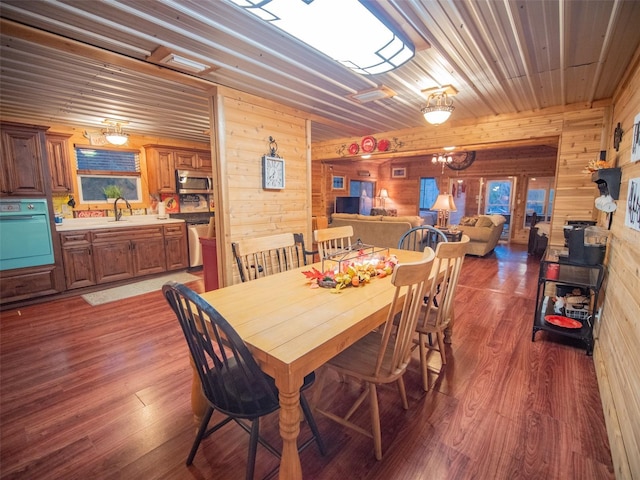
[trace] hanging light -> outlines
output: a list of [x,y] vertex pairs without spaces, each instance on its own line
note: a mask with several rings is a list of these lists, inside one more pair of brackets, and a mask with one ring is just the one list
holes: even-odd
[[122,129],[122,123],[129,123],[127,122],[122,122],[108,119],[103,122],[108,125],[107,130],[103,134],[106,140],[111,144],[119,146],[124,145],[128,140],[128,134],[124,133]]
[[442,168],[442,172],[440,173],[444,173],[444,168],[446,164],[449,164],[453,162],[452,156],[446,156],[442,154],[438,155],[434,154],[434,155],[431,160],[434,165],[441,164]]
[[448,96],[447,91],[440,91],[429,95],[427,102],[427,106],[422,108],[421,111],[423,114],[426,121],[434,125],[439,125],[447,121],[454,109],[453,102]]

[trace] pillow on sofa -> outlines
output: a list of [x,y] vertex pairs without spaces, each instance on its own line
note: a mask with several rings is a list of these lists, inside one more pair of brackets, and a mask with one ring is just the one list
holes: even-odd
[[475,225],[477,227],[490,227],[494,225],[492,219],[487,216],[479,216]]
[[459,225],[466,226],[475,226],[479,218],[475,217],[467,217],[465,216],[460,219]]
[[503,215],[497,214],[491,214],[493,215],[488,215],[492,222],[495,226],[499,226],[505,223],[506,223],[506,219]]

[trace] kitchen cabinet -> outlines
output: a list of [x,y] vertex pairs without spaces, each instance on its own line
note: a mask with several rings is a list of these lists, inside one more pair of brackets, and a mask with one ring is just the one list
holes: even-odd
[[188,260],[186,242],[186,227],[184,223],[176,224],[125,228],[121,227],[109,229],[77,230],[60,233],[67,290],[101,284],[180,269],[188,267]]
[[164,227],[165,241],[166,267],[168,271],[181,269],[189,267],[188,260],[188,256],[186,238],[186,224],[181,224],[177,225]]
[[2,161],[0,167],[2,175],[0,175],[0,195],[41,197],[48,195],[48,166],[45,161],[46,150],[45,143],[45,132],[48,127],[7,123],[0,124],[1,132],[1,141]]
[[53,294],[58,293],[63,289],[61,285],[58,289],[56,265],[44,265],[40,266],[2,271],[1,274],[2,281],[0,283],[0,304],[7,304]]
[[[580,341],[586,348],[587,355],[591,355],[593,351],[593,336],[594,316],[599,304],[598,299],[604,276],[604,266],[600,264],[594,265],[585,265],[568,262],[568,248],[556,246],[549,246],[541,260],[532,335],[532,341],[534,341],[536,332],[541,330],[563,337]],[[571,302],[571,298],[580,300],[577,305]],[[561,297],[565,300],[556,305],[556,300]]]
[[74,289],[93,285],[96,284],[91,241],[91,231],[75,231],[62,233],[60,235],[62,247],[62,253],[66,285],[66,289]]
[[211,175],[212,169],[211,153],[209,151],[178,148],[174,147],[154,145],[145,145],[145,150],[150,193],[176,193],[176,187],[175,170],[180,169],[201,171]]
[[73,193],[73,179],[71,162],[69,156],[69,148],[68,139],[72,136],[66,134],[46,133],[46,146],[47,156],[51,180],[51,188],[53,193]]

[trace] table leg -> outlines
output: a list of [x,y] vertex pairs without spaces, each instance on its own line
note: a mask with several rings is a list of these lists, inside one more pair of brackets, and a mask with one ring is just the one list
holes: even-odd
[[283,387],[279,386],[276,378],[276,384],[279,389],[279,393],[280,411],[279,416],[280,434],[283,441],[283,445],[279,476],[279,480],[302,480],[302,475],[301,466],[297,444],[297,440],[300,430],[300,384],[291,391],[285,391]]
[[191,401],[191,405],[194,417],[194,422],[197,427],[199,426],[208,407],[208,403],[202,392],[201,382],[192,359],[190,361],[192,369]]

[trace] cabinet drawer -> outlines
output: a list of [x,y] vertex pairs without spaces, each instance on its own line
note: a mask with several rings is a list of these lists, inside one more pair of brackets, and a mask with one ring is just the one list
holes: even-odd
[[120,240],[127,239],[132,240],[138,238],[159,237],[163,236],[163,226],[154,226],[152,227],[140,227],[129,229],[123,229],[121,228],[109,230],[93,230],[92,235],[93,243],[111,242],[115,240]]
[[71,231],[69,232],[64,232],[60,233],[60,238],[62,245],[85,243],[91,243],[91,231]]
[[185,231],[185,226],[182,224],[178,224],[180,225],[175,225],[165,226],[164,229],[165,236],[180,236],[184,235]]

